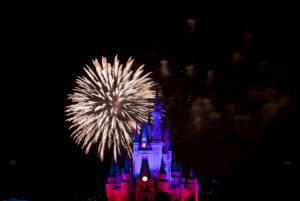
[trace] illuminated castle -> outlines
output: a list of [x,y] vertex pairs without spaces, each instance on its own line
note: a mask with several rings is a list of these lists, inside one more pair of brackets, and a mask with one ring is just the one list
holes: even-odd
[[119,167],[112,162],[106,185],[106,192],[108,201],[133,201],[154,200],[154,197],[157,192],[164,192],[169,193],[172,201],[186,201],[190,196],[196,201],[198,201],[198,194],[199,186],[195,177],[193,169],[192,168],[187,179],[182,177],[181,169],[175,159],[175,154],[172,161],[172,153],[169,136],[169,127],[166,120],[163,122],[163,128],[161,124],[162,112],[161,113],[162,107],[159,100],[158,93],[156,93],[154,108],[152,112],[153,122],[152,126],[151,121],[150,114],[149,114],[147,123],[141,125],[140,135],[137,130],[136,130],[133,136],[133,147],[132,162],[127,158],[125,162],[124,169],[120,172]]

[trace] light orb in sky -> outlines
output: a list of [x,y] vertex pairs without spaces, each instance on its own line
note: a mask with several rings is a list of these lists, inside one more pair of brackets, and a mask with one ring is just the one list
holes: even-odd
[[143,176],[142,179],[145,183],[147,180],[147,176]]

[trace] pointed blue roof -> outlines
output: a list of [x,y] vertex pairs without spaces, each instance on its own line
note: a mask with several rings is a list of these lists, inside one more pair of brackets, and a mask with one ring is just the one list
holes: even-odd
[[148,129],[146,129],[147,141],[147,145],[151,145],[150,143],[149,132],[148,134]]
[[190,173],[189,177],[194,179],[195,177],[196,179],[195,174],[193,169],[192,167]]
[[183,184],[182,174],[181,169],[180,167],[179,178],[179,184]]
[[132,181],[132,183],[135,179],[133,173],[131,173],[131,177],[130,181]]
[[163,159],[162,157],[160,170],[159,174],[167,174],[165,170],[164,165]]
[[140,173],[139,177],[140,179],[144,176],[148,176],[146,177],[151,178],[149,166],[148,161],[148,159],[143,159],[142,162]]
[[115,168],[114,161],[112,161],[109,173],[108,177],[116,177],[116,169]]
[[142,136],[146,133],[148,129],[147,128],[147,124],[145,123],[141,125],[140,134]]
[[164,118],[164,132],[167,130],[169,130],[169,126],[167,120],[167,118]]
[[124,173],[126,174],[130,174],[130,168],[128,156],[126,157],[125,166]]
[[118,165],[115,166],[116,175],[120,175],[120,170]]
[[172,168],[172,172],[178,172],[178,169],[175,157],[175,153],[174,156]]

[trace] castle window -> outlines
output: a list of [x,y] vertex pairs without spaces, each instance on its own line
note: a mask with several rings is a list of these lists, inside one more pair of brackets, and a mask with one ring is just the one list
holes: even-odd
[[143,146],[144,149],[146,146],[146,144],[144,142],[142,146]]
[[146,138],[143,138],[143,141],[146,141]]

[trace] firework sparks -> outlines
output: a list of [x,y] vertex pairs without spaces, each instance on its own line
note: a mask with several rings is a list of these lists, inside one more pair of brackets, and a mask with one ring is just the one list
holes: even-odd
[[117,55],[114,60],[114,64],[109,63],[105,57],[102,57],[101,65],[97,59],[93,60],[94,69],[87,65],[84,69],[87,76],[78,76],[76,80],[76,86],[73,90],[73,93],[67,96],[73,103],[66,107],[67,121],[71,123],[70,129],[74,129],[71,136],[79,146],[80,144],[85,151],[85,154],[89,152],[92,146],[97,146],[101,161],[103,161],[106,148],[112,148],[115,160],[117,160],[117,155],[121,153],[123,147],[131,155],[132,132],[135,128],[133,122],[142,122],[146,121],[147,114],[152,104],[151,99],[155,98],[153,89],[154,83],[150,77],[150,73],[143,75],[143,65],[138,68],[135,72],[131,69],[134,60],[129,58],[124,68],[119,62]]

